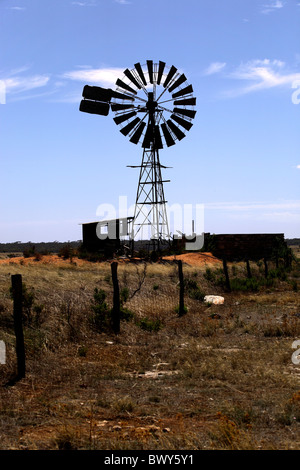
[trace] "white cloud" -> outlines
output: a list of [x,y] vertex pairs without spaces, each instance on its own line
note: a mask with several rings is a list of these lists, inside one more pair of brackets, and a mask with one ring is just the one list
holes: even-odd
[[285,4],[280,0],[275,0],[266,5],[263,5],[262,8],[261,12],[264,14],[268,14],[275,11],[280,9],[284,7]]
[[127,0],[115,0],[116,3],[123,4],[131,4],[131,2]]
[[285,63],[279,60],[273,60],[266,59],[262,60],[253,60],[240,65],[235,71],[230,74],[230,77],[237,80],[248,81],[250,84],[242,88],[229,91],[224,94],[228,97],[237,96],[256,91],[282,86],[292,87],[293,82],[300,79],[300,72],[295,72],[291,73],[286,70]]
[[99,85],[108,86],[115,85],[117,78],[122,78],[123,74],[123,69],[117,68],[102,68],[94,69],[90,68],[88,69],[84,69],[71,71],[63,73],[63,78],[84,82],[91,83]]
[[11,7],[7,7],[8,9],[18,11],[23,11],[27,9],[25,7],[13,6]]
[[300,169],[300,165],[297,165],[296,168],[299,169]]
[[36,75],[35,76],[23,77],[14,77],[6,78],[2,79],[5,85],[7,93],[18,93],[26,91],[45,86],[49,81],[49,76]]
[[226,63],[222,62],[214,62],[209,65],[209,66],[204,72],[205,75],[211,75],[217,73],[219,73],[226,65]]
[[96,3],[94,2],[86,2],[74,1],[70,3],[73,5],[75,5],[83,7],[88,6],[96,6]]

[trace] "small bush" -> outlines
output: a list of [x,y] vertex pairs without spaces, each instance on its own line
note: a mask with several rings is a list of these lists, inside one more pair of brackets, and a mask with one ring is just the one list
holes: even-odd
[[184,282],[186,291],[190,298],[201,301],[205,300],[204,299],[205,295],[201,290],[198,285],[197,281],[193,279],[187,278]]
[[92,324],[96,329],[100,331],[104,329],[109,325],[110,319],[110,313],[107,305],[105,301],[106,297],[105,291],[101,289],[95,288],[91,308],[94,313],[91,319]]
[[122,305],[127,302],[127,301],[129,297],[129,289],[126,287],[125,287],[121,289],[120,294],[120,301]]
[[259,283],[257,279],[253,278],[235,278],[230,281],[232,291],[248,291],[257,292],[259,289]]
[[29,247],[24,249],[23,254],[24,258],[34,257],[32,256],[34,256],[36,252],[35,251],[35,246],[31,246]]
[[135,314],[128,309],[122,306],[120,308],[120,319],[125,321],[129,321],[133,319]]
[[145,318],[140,319],[137,323],[140,328],[146,331],[152,332],[156,332],[160,330],[162,328],[162,324],[160,320],[159,319],[155,320],[152,320],[147,317],[143,317]]
[[66,244],[59,250],[58,255],[58,256],[63,258],[64,260],[68,259],[72,259],[74,255],[74,251],[70,244]]
[[[175,307],[175,311],[178,315],[179,313],[180,307],[178,306]],[[184,313],[185,315],[188,311],[188,309],[185,305],[183,309],[184,309]]]

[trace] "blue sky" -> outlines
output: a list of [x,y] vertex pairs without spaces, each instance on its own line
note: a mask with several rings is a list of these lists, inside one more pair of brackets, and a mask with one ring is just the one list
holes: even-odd
[[149,59],[157,62],[161,60],[182,70],[193,87],[197,102],[194,125],[185,138],[173,147],[161,149],[160,155],[162,163],[173,168],[165,170],[163,176],[172,181],[164,186],[168,204],[204,204],[204,231],[214,233],[284,233],[287,238],[300,237],[300,148],[299,125],[300,103],[300,1],[286,0],[77,0],[0,0],[0,159],[1,167],[0,204],[0,242],[21,241],[65,241],[81,239],[81,223],[97,220],[97,208],[102,204],[111,204],[118,208],[120,196],[127,197],[128,207],[134,204],[138,180],[138,170],[126,166],[140,164],[143,148],[132,144],[119,131],[110,114],[107,118],[78,112],[84,84],[115,88],[115,80],[123,77],[123,71]]

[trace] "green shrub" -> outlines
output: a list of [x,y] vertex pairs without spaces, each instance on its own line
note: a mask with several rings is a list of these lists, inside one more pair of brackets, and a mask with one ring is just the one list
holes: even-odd
[[231,289],[234,291],[248,291],[257,292],[259,289],[259,283],[257,279],[255,278],[235,278],[230,281]]
[[110,312],[107,305],[105,301],[106,297],[105,291],[101,289],[95,288],[91,308],[93,312],[93,316],[91,317],[91,321],[93,325],[96,329],[101,331],[106,328],[109,324],[111,318],[110,316]]
[[184,282],[185,288],[189,297],[196,300],[203,301],[205,296],[205,295],[201,290],[198,285],[197,281],[193,279],[187,278]]
[[162,328],[162,324],[160,320],[159,319],[155,320],[152,320],[147,317],[144,317],[137,322],[138,326],[142,329],[151,332],[156,332],[160,330]]
[[121,289],[120,294],[120,301],[122,305],[128,300],[129,296],[129,289],[126,287],[125,287]]
[[[178,315],[179,313],[180,307],[178,306],[175,307],[175,311]],[[186,314],[188,310],[189,309],[185,306],[183,307],[184,311],[184,314]]]

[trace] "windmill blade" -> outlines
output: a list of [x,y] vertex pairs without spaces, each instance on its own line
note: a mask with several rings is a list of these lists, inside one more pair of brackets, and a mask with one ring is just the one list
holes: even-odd
[[171,92],[186,81],[187,79],[183,73],[169,88],[169,92]]
[[154,129],[154,133],[155,147],[157,149],[162,149],[163,147],[161,136],[160,132],[159,125],[155,125]]
[[182,140],[185,136],[185,134],[169,119],[167,122],[167,123],[171,130],[178,139],[178,140]]
[[188,85],[188,86],[184,88],[173,94],[172,93],[172,98],[176,98],[180,96],[182,96],[193,93],[193,90],[192,85]]
[[161,129],[162,129],[165,140],[168,147],[175,145],[175,142],[169,131],[169,130],[166,124],[164,123],[161,124]]
[[140,120],[139,118],[135,118],[134,120],[128,123],[125,127],[120,130],[121,133],[125,136],[137,125]]
[[137,94],[137,92],[128,85],[121,80],[119,79],[117,79],[116,84],[118,86],[130,92],[130,93]]
[[114,118],[113,118],[116,124],[120,124],[129,119],[137,114],[136,111],[134,111],[127,113],[118,115]]
[[83,89],[82,96],[87,99],[104,102],[108,102],[110,101],[112,96],[111,91],[113,90],[103,88],[101,87],[85,85]]
[[161,80],[163,73],[166,63],[161,61],[159,61],[158,75],[157,78],[157,85],[160,85],[161,81]]
[[146,125],[146,123],[145,122],[141,122],[138,126],[136,130],[130,139],[130,142],[137,144],[139,140]]
[[192,106],[196,105],[196,98],[185,98],[187,99],[175,100],[174,102],[175,107],[177,105]]
[[152,125],[148,125],[146,131],[142,145],[143,148],[150,148],[151,146],[151,142],[153,142],[154,136],[153,130],[153,126]]
[[112,96],[113,97],[117,99],[128,100],[134,101],[134,97],[124,94],[117,92],[113,90],[111,90]]
[[129,69],[127,69],[124,71],[124,75],[139,89],[141,89],[142,88],[138,81],[135,78]]
[[165,89],[169,83],[176,73],[177,72],[177,68],[172,65],[169,72],[163,85],[164,87]]
[[107,116],[109,113],[109,103],[98,102],[94,101],[86,100],[82,100],[80,104],[79,110],[86,113],[102,115]]
[[134,108],[134,105],[132,104],[122,104],[112,103],[111,106],[111,108],[113,112],[120,111],[128,109],[130,109]]
[[182,126],[182,127],[188,131],[190,130],[193,125],[191,122],[187,121],[184,119],[180,117],[175,114],[172,114],[171,116],[171,120],[172,119]]
[[153,83],[153,61],[151,60],[147,60],[147,65],[149,76],[149,80],[152,85]]
[[195,117],[196,111],[186,109],[176,108],[176,106],[173,110],[173,113],[175,113],[183,115],[193,119]]
[[141,79],[143,84],[146,86],[147,84],[142,68],[140,63],[135,63],[137,64],[134,64],[136,70],[138,74]]

